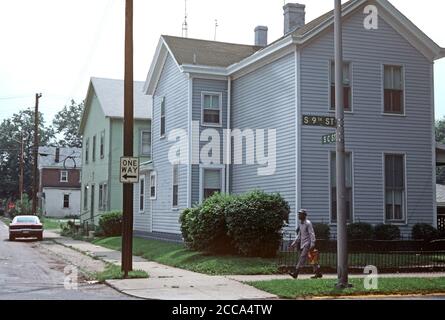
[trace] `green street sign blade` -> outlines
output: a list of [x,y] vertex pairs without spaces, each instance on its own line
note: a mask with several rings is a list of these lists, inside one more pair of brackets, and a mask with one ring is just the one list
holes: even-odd
[[322,143],[323,145],[332,144],[336,143],[336,133],[331,133],[331,134],[323,136],[322,137]]

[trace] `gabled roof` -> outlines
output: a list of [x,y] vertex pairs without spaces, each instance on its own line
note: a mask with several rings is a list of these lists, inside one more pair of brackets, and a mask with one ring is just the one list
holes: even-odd
[[[157,49],[148,74],[144,89],[149,94],[153,94],[155,88],[164,64],[167,54],[171,54],[181,72],[192,72],[225,76],[229,76],[292,45],[302,45],[309,42],[322,32],[333,26],[334,22],[334,10],[324,14],[301,27],[287,34],[263,48],[250,45],[233,44],[202,40],[182,38],[167,36],[161,36]],[[377,6],[379,15],[413,46],[427,58],[432,61],[445,57],[445,49],[440,47],[408,19],[387,0],[350,0],[342,5],[342,16],[344,17],[354,12],[366,4],[373,4]]]
[[162,37],[176,61],[179,65],[192,64],[206,66],[227,67],[251,55],[260,49],[262,47],[255,46],[221,42],[196,39],[178,37],[163,35]]
[[[94,93],[98,99],[105,117],[123,119],[124,91],[124,81],[121,80],[91,77],[90,83],[87,95],[84,112],[81,119],[80,132],[84,132],[83,131],[91,104],[91,95]],[[144,120],[148,120],[152,118],[152,101],[151,96],[146,95],[143,91],[144,82],[140,81],[134,81],[134,119]]]
[[75,165],[77,169],[81,169],[82,159],[81,155],[82,149],[80,148],[59,148],[59,162],[55,162],[56,152],[57,147],[49,147],[43,146],[45,147],[39,147],[38,167],[41,168],[60,168],[58,169],[64,168],[64,160],[68,157],[71,159],[65,163],[67,168],[74,168],[73,160],[75,161]]

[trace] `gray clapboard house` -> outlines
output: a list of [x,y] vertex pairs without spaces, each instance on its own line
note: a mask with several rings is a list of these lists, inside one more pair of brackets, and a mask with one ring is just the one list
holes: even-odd
[[[322,143],[321,137],[334,132],[332,128],[303,125],[303,115],[334,116],[333,99],[333,67],[334,51],[333,12],[329,12],[309,23],[305,23],[305,5],[288,3],[284,8],[284,36],[268,45],[266,27],[256,27],[255,32],[255,45],[243,45],[168,36],[161,37],[145,83],[145,94],[153,96],[153,160],[144,168],[146,177],[135,190],[135,218],[144,215],[148,224],[136,231],[154,235],[168,234],[179,238],[180,228],[178,221],[181,210],[191,206],[216,191],[240,193],[255,189],[281,193],[291,205],[292,213],[290,228],[294,228],[297,208],[309,209],[312,221],[331,224],[331,230],[335,232],[335,145]],[[445,56],[445,50],[435,43],[386,0],[354,0],[343,4],[344,70],[346,125],[348,212],[351,222],[388,223],[399,225],[406,235],[413,224],[421,222],[436,225],[434,115],[433,62]],[[272,175],[258,175],[258,169],[268,165],[246,163],[252,152],[244,146],[243,164],[203,164],[192,159],[210,140],[196,141],[193,133],[197,122],[200,132],[211,128],[223,133],[223,129],[276,129],[276,168]],[[186,160],[178,165],[169,162],[168,154],[175,142],[168,139],[169,132],[182,128],[188,135]],[[369,30],[364,27],[364,8],[373,4],[378,10],[378,28]],[[228,150],[241,149],[232,144]],[[221,161],[227,152],[221,152]],[[226,141],[219,146],[229,145]]]

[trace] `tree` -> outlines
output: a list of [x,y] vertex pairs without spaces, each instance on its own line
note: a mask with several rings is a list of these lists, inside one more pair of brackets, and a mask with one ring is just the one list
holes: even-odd
[[[443,120],[437,120],[435,126],[435,130],[436,142],[443,144],[445,144],[445,118],[441,119]],[[443,167],[438,167],[436,170],[436,182],[441,184],[445,184],[445,168]]]
[[71,100],[71,105],[64,107],[60,112],[56,114],[53,121],[53,125],[56,131],[57,132],[63,135],[63,139],[58,140],[58,145],[62,147],[75,147],[82,148],[82,138],[79,132],[79,127],[84,107],[84,101],[78,104],[73,100]]
[[[30,193],[32,189],[33,152],[34,134],[34,110],[28,109],[14,114],[11,118],[3,120],[0,126],[0,198],[18,198],[19,194],[19,184],[20,168],[19,168],[21,148],[20,140],[23,134],[24,146],[24,193]],[[39,112],[39,146],[46,145],[50,145],[54,143],[54,130],[50,127],[46,127],[43,118],[43,114]]]
[[445,143],[445,118],[444,118],[441,120],[436,121],[436,142],[441,143]]

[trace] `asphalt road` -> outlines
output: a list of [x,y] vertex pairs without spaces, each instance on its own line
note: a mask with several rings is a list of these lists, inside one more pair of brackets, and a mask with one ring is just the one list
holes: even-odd
[[39,242],[28,240],[19,240],[11,243],[8,239],[8,227],[0,221],[0,300],[101,300],[132,299],[129,297],[119,293],[113,289],[105,285],[97,284],[89,284],[79,276],[78,284],[76,289],[71,285],[66,289],[64,284],[72,282],[67,281],[67,277],[64,272],[73,275],[70,271],[65,269],[66,265],[62,260],[42,248]]

